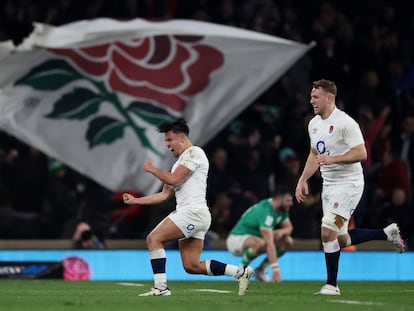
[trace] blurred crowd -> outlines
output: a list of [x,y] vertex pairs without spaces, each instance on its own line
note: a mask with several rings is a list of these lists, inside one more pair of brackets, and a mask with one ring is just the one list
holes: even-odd
[[[316,42],[316,46],[242,113],[205,146],[211,162],[208,190],[208,200],[213,216],[211,237],[224,237],[247,207],[270,194],[275,184],[286,184],[294,191],[299,174],[308,154],[307,122],[312,115],[309,97],[312,81],[324,78],[335,81],[338,87],[337,104],[358,121],[365,136],[369,159],[363,163],[366,179],[366,191],[354,217],[354,225],[366,227],[380,227],[394,221],[399,223],[404,236],[412,246],[414,238],[414,209],[412,201],[414,178],[414,55],[412,39],[414,34],[414,15],[405,0],[332,1],[266,0],[48,0],[2,0],[0,10],[0,41],[13,40],[16,45],[30,32],[34,21],[58,25],[77,20],[104,17],[127,19],[138,17],[154,20],[179,19],[201,20],[253,30],[303,43]],[[142,238],[158,220],[172,209],[173,205],[160,206],[156,209],[139,206],[128,208],[123,205],[120,194],[110,192],[59,162],[26,145],[5,133],[1,133],[0,142],[0,238],[73,238],[80,223],[88,223],[91,232],[103,241],[109,238]],[[315,175],[311,182],[311,193],[306,202],[291,209],[291,219],[294,226],[293,236],[300,238],[318,238],[320,223],[320,179]]]

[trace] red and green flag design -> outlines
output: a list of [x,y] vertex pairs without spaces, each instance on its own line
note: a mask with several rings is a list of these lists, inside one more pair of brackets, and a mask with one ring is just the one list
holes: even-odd
[[37,23],[33,32],[19,47],[13,47],[8,43],[0,43],[0,128],[54,157],[113,191],[131,189],[147,194],[157,191],[160,186],[159,182],[143,170],[144,159],[152,159],[157,166],[168,170],[173,160],[164,145],[164,137],[155,130],[159,123],[181,117],[188,121],[190,128],[190,137],[195,144],[203,146],[306,53],[310,46],[262,34],[230,27],[195,21],[176,20],[164,22],[150,22],[139,19],[124,22],[108,19],[98,19],[89,21],[81,21],[57,27]]

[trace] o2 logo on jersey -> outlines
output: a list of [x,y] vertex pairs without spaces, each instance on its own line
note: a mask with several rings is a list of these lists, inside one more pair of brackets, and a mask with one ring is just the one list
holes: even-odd
[[316,144],[316,150],[317,150],[319,154],[325,154],[325,153],[329,155],[330,155],[330,151],[328,150],[327,149],[324,141],[318,141]]

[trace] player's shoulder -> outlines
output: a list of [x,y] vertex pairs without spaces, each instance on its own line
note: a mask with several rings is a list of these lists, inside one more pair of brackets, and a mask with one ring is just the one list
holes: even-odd
[[315,115],[309,120],[308,125],[308,127],[310,127],[314,125],[316,123],[321,120],[321,119],[320,115]]
[[351,116],[346,112],[342,110],[338,109],[336,109],[336,113],[335,116],[336,122],[341,123],[345,126],[348,125],[352,125],[357,124],[357,121]]
[[191,146],[187,151],[188,156],[190,156],[192,158],[203,158],[207,159],[207,156],[205,152],[201,147],[197,146]]
[[203,152],[204,154],[204,151],[201,147],[194,145],[190,147],[190,150],[194,150],[198,152]]
[[270,202],[271,199],[269,198],[265,198],[267,199],[263,199],[256,203],[253,207],[258,210],[265,212],[268,207],[269,209],[269,206],[272,210],[273,208]]
[[335,118],[342,119],[352,119],[353,121],[353,118],[345,111],[341,109],[337,108],[334,111],[333,117],[334,116]]
[[204,150],[200,147],[198,146],[194,146],[194,145],[189,148],[189,152],[194,154],[197,155],[205,155],[205,154]]

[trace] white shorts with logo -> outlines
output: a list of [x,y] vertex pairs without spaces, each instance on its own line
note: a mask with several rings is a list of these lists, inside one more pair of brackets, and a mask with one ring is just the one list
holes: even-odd
[[339,234],[343,234],[347,232],[347,229],[350,217],[351,217],[358,205],[363,193],[364,189],[364,183],[357,183],[355,184],[349,183],[338,185],[324,185],[323,188],[321,198],[322,196],[322,201],[323,215],[325,216],[329,213],[341,216],[342,218],[346,219],[345,226],[342,227]]
[[193,210],[185,209],[182,208],[174,211],[168,216],[177,226],[183,233],[186,238],[195,238],[204,240],[206,234],[209,229],[211,222],[211,216],[210,212],[208,208],[201,208]]
[[243,245],[244,241],[251,235],[238,235],[230,234],[226,240],[226,245],[228,250],[234,255],[238,256],[242,256],[243,254],[244,248],[243,250]]

